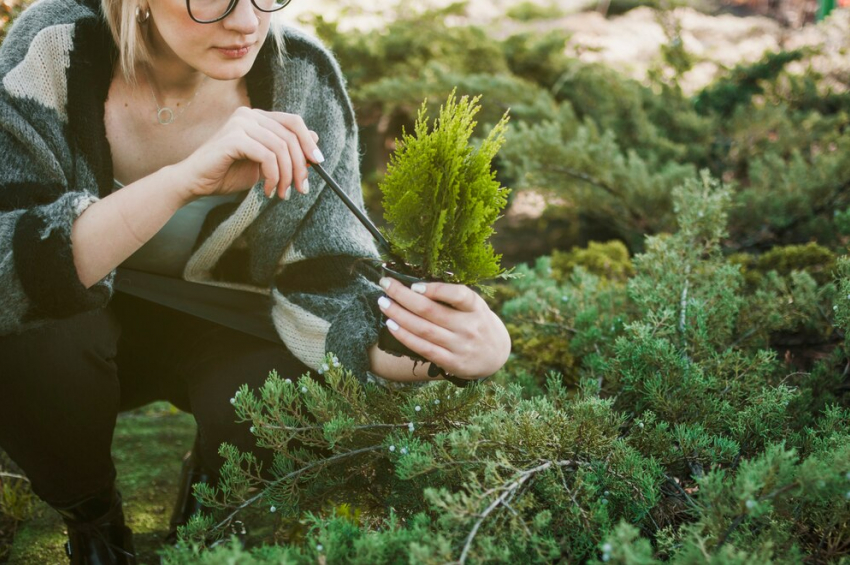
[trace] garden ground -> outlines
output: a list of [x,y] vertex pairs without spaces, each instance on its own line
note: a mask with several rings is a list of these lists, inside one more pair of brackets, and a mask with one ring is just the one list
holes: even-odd
[[[122,414],[117,423],[113,445],[113,455],[118,473],[118,484],[125,502],[125,511],[129,525],[133,530],[140,564],[157,563],[159,559],[156,554],[166,534],[173,503],[175,499],[182,457],[191,446],[194,438],[195,428],[192,416],[172,409],[167,403],[156,403],[138,411]],[[35,505],[32,518],[19,525],[8,560],[11,565],[52,565],[66,562],[64,543],[67,539],[60,516],[39,500]]]

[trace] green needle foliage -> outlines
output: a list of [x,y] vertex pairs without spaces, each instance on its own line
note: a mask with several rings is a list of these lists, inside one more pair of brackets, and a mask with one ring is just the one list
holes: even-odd
[[404,134],[389,164],[386,176],[380,185],[386,221],[392,226],[386,231],[393,249],[419,277],[465,284],[474,284],[500,275],[499,257],[487,241],[493,233],[493,224],[507,203],[508,190],[497,181],[491,163],[504,142],[508,119],[507,114],[491,129],[487,137],[476,147],[469,143],[476,125],[475,118],[480,109],[479,98],[462,97],[458,100],[453,92],[441,108],[438,116],[430,128],[426,103],[420,109],[413,134]]
[[634,253],[643,250],[644,236],[675,230],[671,191],[688,179],[699,179],[699,170],[708,169],[715,178],[722,178],[732,190],[728,244],[733,250],[757,255],[776,245],[800,245],[813,241],[834,251],[842,247],[850,199],[850,82],[844,69],[818,71],[820,53],[845,53],[850,46],[841,18],[821,25],[833,28],[821,46],[765,54],[760,60],[731,67],[701,91],[687,95],[678,82],[684,72],[702,62],[699,55],[686,51],[674,12],[659,17],[669,39],[647,80],[641,83],[602,65],[585,63],[566,54],[580,49],[562,29],[546,32],[513,25],[508,31],[522,31],[500,39],[479,26],[456,24],[467,15],[467,3],[460,2],[435,10],[417,10],[404,3],[384,30],[352,31],[319,16],[314,20],[318,34],[338,53],[350,87],[367,150],[364,178],[373,179],[387,158],[386,149],[404,127],[411,128],[421,99],[441,99],[456,86],[459,94],[482,94],[487,102],[479,121],[492,125],[510,107],[512,119],[510,142],[497,158],[502,181],[516,190],[532,190],[566,204],[557,209],[553,205],[540,222],[565,220],[582,228],[556,242],[564,249],[589,239],[619,239]]
[[[789,267],[798,250],[765,264],[758,280],[748,282],[739,264],[722,255],[733,192],[704,173],[675,189],[673,205],[678,230],[646,239],[645,252],[628,260],[617,245],[599,246],[552,260],[544,257],[511,285],[501,312],[512,326],[556,339],[526,345],[492,383],[459,390],[442,383],[411,390],[390,390],[371,384],[362,385],[330,357],[323,369],[325,386],[306,375],[292,382],[274,374],[259,392],[242,388],[233,399],[237,418],[251,423],[259,445],[275,452],[273,467],[260,471],[254,457],[223,445],[225,462],[219,487],[197,490],[205,504],[221,509],[215,519],[197,520],[184,534],[197,541],[223,530],[235,507],[252,506],[280,519],[283,532],[296,520],[306,533],[284,544],[246,550],[231,542],[209,552],[189,545],[168,554],[168,563],[506,563],[843,563],[850,558],[850,400],[846,393],[850,320],[850,258],[835,259],[835,277],[820,283],[806,270]],[[526,364],[547,347],[567,349],[568,371],[544,373]],[[798,360],[787,335],[819,344],[821,356]]]

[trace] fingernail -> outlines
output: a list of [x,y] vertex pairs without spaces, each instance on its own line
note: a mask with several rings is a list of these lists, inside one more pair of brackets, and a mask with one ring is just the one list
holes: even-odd
[[392,331],[396,331],[399,329],[399,325],[394,321],[392,319],[388,319],[386,323],[387,327]]
[[284,194],[284,200],[290,200],[291,197],[292,187],[291,185],[287,187]]
[[417,293],[421,294],[425,294],[426,290],[426,285],[423,283],[415,283],[411,285],[411,290]]
[[320,163],[324,163],[325,159],[322,153],[319,149],[315,149],[312,154],[315,162]]
[[308,179],[305,179],[302,184],[302,191],[305,195],[309,193],[309,183]]
[[391,284],[391,280],[390,279],[385,277],[380,279],[379,284],[386,292],[388,290]]
[[391,301],[386,297],[383,296],[378,299],[378,303],[381,309],[386,309],[391,305]]
[[272,189],[268,195],[267,194],[268,199],[271,199],[275,197],[276,191],[275,189]]

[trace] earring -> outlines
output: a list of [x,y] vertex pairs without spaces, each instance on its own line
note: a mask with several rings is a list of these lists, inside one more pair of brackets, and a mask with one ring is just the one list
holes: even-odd
[[142,12],[141,5],[137,5],[135,12],[135,16],[138,23],[142,25],[146,23],[150,17],[150,11],[149,7],[145,8],[144,14]]

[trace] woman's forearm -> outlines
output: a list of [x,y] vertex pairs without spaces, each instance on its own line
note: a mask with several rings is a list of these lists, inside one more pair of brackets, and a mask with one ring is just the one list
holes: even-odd
[[432,378],[427,375],[430,363],[426,362],[415,362],[411,359],[407,357],[398,357],[390,354],[380,349],[375,345],[369,350],[369,354],[372,372],[379,376],[388,380],[402,382],[413,382],[433,380],[438,380],[442,377]]
[[80,280],[86,288],[91,287],[107,275],[149,240],[162,228],[178,209],[189,201],[188,192],[174,188],[179,185],[179,175],[174,167],[165,167],[157,172],[126,186],[93,204],[82,213],[72,226],[71,237],[75,265]]

